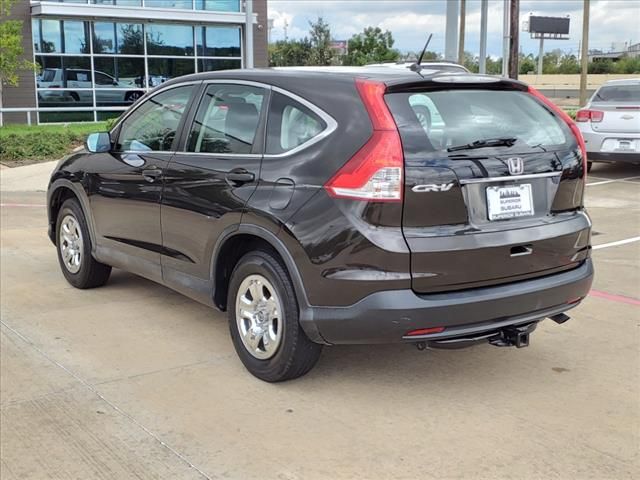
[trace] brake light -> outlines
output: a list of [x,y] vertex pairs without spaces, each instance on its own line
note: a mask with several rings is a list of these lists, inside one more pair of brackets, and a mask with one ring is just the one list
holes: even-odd
[[363,79],[356,79],[356,87],[368,113],[373,126],[373,134],[365,144],[324,186],[332,197],[371,201],[387,201],[398,202],[402,200],[403,151],[398,131],[394,120],[384,100],[385,84]]
[[576,114],[576,122],[585,122],[590,121],[593,123],[598,123],[602,121],[604,116],[604,112],[595,110],[583,109],[585,110],[579,110]]
[[586,147],[583,136],[575,122],[560,108],[543,95],[536,89],[532,86],[528,86],[528,92],[550,108],[552,110],[561,118],[562,118],[569,127],[577,142],[582,155],[584,176],[586,179],[587,171],[587,154]]

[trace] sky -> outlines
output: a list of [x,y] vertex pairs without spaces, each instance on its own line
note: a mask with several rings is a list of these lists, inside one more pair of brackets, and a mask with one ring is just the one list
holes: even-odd
[[[446,0],[284,0],[268,0],[269,18],[275,22],[271,32],[271,41],[284,39],[284,24],[288,23],[287,38],[300,38],[308,35],[309,21],[321,16],[329,23],[334,40],[346,40],[368,26],[377,26],[392,33],[395,40],[394,47],[404,52],[421,50],[430,32],[434,34],[428,50],[444,53]],[[640,43],[640,0],[591,0],[589,48],[610,51],[614,43],[619,49],[625,43]],[[582,32],[582,16],[583,0],[521,0],[520,5],[520,26],[528,19],[530,13],[543,16],[570,16],[570,31],[568,40],[545,40],[545,51],[558,48],[568,53],[578,54]],[[503,0],[489,0],[487,52],[495,58],[502,55],[502,22]],[[479,51],[480,0],[467,0],[465,49],[477,55]],[[525,54],[538,52],[539,41],[533,39],[520,28],[520,48]]]

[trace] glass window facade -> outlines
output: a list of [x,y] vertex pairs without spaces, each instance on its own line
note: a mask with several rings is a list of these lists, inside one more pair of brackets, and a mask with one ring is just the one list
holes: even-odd
[[[226,11],[239,12],[241,8],[240,0],[144,0],[144,7],[151,8],[164,8],[193,10]],[[57,1],[62,3],[91,4],[129,7],[136,6],[138,7],[143,6],[142,0],[48,0],[51,1]]]
[[[47,18],[33,20],[34,61],[40,66],[36,79],[38,108],[52,108],[52,111],[40,112],[40,122],[70,121],[87,119],[96,120],[117,116],[149,90],[172,78],[197,72],[242,68],[242,30],[240,25],[203,25],[96,21],[83,21]],[[238,2],[186,0],[194,8],[239,9]],[[93,0],[91,2],[112,5],[138,5],[135,0]],[[152,6],[150,0],[145,0],[145,6]],[[81,0],[72,3],[86,3]]]

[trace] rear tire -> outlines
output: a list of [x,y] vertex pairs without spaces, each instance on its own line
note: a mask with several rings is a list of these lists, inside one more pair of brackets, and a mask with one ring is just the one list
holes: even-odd
[[76,199],[68,199],[63,204],[58,213],[56,224],[56,243],[58,258],[62,272],[68,282],[73,286],[80,289],[87,289],[102,286],[107,282],[111,272],[111,267],[95,260],[92,255],[92,244],[85,217],[81,207]]
[[269,382],[278,382],[297,378],[309,372],[317,362],[322,350],[322,345],[314,343],[306,336],[299,323],[299,310],[293,285],[285,268],[279,259],[271,252],[264,250],[257,250],[244,255],[238,262],[231,276],[228,293],[227,306],[231,337],[237,353],[247,370],[259,379]]

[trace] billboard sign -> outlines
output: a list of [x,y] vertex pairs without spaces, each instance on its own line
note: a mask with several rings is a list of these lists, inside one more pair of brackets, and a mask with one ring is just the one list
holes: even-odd
[[549,35],[554,37],[558,36],[569,35],[570,17],[554,17],[530,16],[528,28],[530,33],[544,36]]

